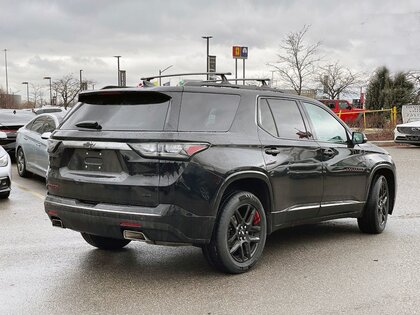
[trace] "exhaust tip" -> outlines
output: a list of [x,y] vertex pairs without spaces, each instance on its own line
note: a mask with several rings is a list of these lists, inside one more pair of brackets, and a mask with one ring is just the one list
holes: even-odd
[[130,240],[143,241],[147,242],[150,241],[144,234],[144,233],[138,231],[124,230],[123,233],[123,237],[126,239]]
[[61,220],[57,219],[52,219],[51,222],[52,220],[52,224],[55,228],[56,227],[64,228],[64,226]]

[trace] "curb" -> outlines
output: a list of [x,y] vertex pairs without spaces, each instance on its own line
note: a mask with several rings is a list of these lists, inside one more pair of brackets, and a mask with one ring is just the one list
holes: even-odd
[[378,146],[385,147],[391,147],[410,146],[409,144],[399,143],[395,143],[394,140],[381,140],[379,141],[368,141],[368,142]]

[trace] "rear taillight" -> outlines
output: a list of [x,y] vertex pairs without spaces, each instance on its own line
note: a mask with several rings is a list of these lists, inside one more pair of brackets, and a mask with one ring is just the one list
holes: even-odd
[[210,145],[206,143],[141,143],[139,144],[129,144],[131,148],[137,152],[142,156],[148,158],[178,159],[183,160],[187,160],[197,153],[207,149]]
[[48,153],[54,153],[57,149],[61,142],[62,141],[56,140],[49,138],[48,140],[47,149]]

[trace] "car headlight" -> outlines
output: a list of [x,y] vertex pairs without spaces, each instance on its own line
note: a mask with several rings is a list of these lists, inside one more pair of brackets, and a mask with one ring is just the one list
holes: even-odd
[[1,158],[0,156],[0,167],[4,167],[8,165],[8,157],[6,153],[5,156],[4,154]]

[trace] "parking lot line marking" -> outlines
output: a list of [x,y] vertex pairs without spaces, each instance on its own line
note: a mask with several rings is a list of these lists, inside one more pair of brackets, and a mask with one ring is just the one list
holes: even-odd
[[44,200],[45,196],[39,193],[33,191],[19,184],[15,183],[13,183],[13,186],[17,186],[20,189],[24,191],[28,192],[37,197]]

